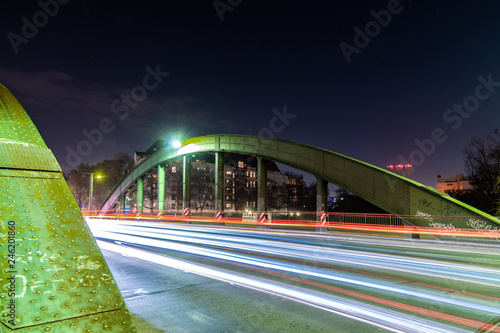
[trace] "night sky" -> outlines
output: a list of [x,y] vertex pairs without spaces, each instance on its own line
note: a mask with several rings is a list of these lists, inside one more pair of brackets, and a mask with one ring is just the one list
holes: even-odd
[[[382,167],[409,161],[415,165],[413,179],[435,187],[437,173],[447,177],[465,171],[462,151],[473,136],[486,136],[499,126],[500,88],[500,1],[322,1],[318,2],[226,0],[216,1],[113,1],[43,0],[38,1],[8,1],[0,13],[0,82],[7,86],[27,111],[65,171],[80,162],[95,163],[123,151],[129,154],[146,149],[158,139],[170,135],[187,137],[224,133],[272,136],[324,148]],[[94,143],[84,145],[85,134],[93,133]],[[68,157],[68,151],[75,151],[79,156]]]

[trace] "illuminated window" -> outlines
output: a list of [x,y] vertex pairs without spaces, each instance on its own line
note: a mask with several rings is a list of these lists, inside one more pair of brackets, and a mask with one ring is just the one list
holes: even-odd
[[226,174],[230,175],[232,172],[230,171],[226,171]]
[[176,173],[176,166],[172,166],[172,173]]
[[244,168],[244,162],[242,161],[238,161],[238,167],[240,168]]

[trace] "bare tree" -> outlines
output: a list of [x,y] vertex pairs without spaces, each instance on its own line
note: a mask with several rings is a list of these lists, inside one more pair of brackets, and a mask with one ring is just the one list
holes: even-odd
[[491,213],[497,201],[500,192],[498,186],[496,186],[499,175],[500,159],[500,142],[498,139],[498,130],[495,130],[495,136],[490,135],[483,138],[477,137],[472,140],[463,151],[465,159],[465,170],[473,185],[475,186],[477,194],[481,196],[483,201],[482,207],[476,207]]
[[85,178],[86,173],[90,173],[92,167],[87,164],[82,163],[74,169],[69,170],[68,172],[64,174],[67,183],[69,188],[73,195],[76,201],[81,208],[82,205],[87,205],[89,201],[89,181],[88,174]]
[[[495,203],[495,208],[494,215],[499,216],[500,216],[500,194],[499,197],[497,197],[497,201]],[[498,194],[499,193],[500,193],[500,174],[497,178],[495,188]]]
[[94,165],[82,164],[78,165],[75,169],[69,170],[65,175],[66,180],[71,191],[76,200],[79,205],[83,204],[87,205],[89,200],[89,189],[90,177],[89,173],[100,174],[104,176],[100,179],[94,176],[93,189],[93,209],[99,209],[114,188],[130,171],[133,165],[133,159],[124,153],[119,153],[111,160],[104,160]]
[[275,181],[268,181],[268,209],[271,210],[282,211],[286,210],[287,206],[287,201],[286,184],[279,184]]
[[212,173],[205,169],[206,170],[191,170],[191,205],[197,210],[203,211],[203,209],[209,209],[214,207],[214,184],[213,177]]

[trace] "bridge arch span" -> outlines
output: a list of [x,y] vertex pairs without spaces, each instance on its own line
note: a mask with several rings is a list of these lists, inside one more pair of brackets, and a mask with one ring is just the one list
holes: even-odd
[[127,188],[153,168],[170,160],[198,152],[235,153],[250,155],[279,162],[314,175],[349,191],[359,196],[390,213],[396,214],[417,226],[431,226],[445,229],[456,228],[469,228],[478,229],[500,240],[500,220],[488,214],[455,199],[435,189],[389,171],[332,151],[304,144],[277,139],[256,136],[229,134],[221,134],[196,137],[184,140],[180,149],[161,149],[136,167],[112,192],[100,210],[108,211],[112,205]]

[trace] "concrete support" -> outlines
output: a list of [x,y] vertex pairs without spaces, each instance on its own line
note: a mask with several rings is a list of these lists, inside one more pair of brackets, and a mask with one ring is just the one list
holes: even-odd
[[137,179],[137,213],[142,214],[143,212],[143,186],[144,188],[143,181],[143,177],[141,177]]
[[157,190],[158,190],[157,194],[158,206],[157,204],[158,210],[158,214],[162,213],[164,212],[165,196],[165,167],[160,165],[158,165],[157,170]]
[[[257,157],[257,209],[259,213],[259,220],[263,222],[267,222],[267,167],[266,160],[260,157]],[[260,216],[260,214],[264,214],[264,216]]]
[[190,216],[190,195],[191,175],[191,157],[187,156],[183,156],[183,202],[184,216]]
[[[224,180],[224,153],[216,152],[215,155],[215,215],[216,221],[219,219],[224,217],[224,189],[225,185]],[[215,222],[214,224],[219,225],[224,225],[224,222]]]
[[122,195],[120,195],[120,199],[119,212],[120,214],[124,214],[125,212],[125,197],[122,193]]
[[326,224],[327,217],[326,212],[327,214],[328,196],[328,182],[320,177],[316,176],[316,180],[317,186],[316,190],[317,192],[317,210],[316,208],[317,214],[316,219],[318,222],[319,227],[316,227],[316,231],[325,232],[327,231],[327,227],[323,227],[322,224],[324,223]]

